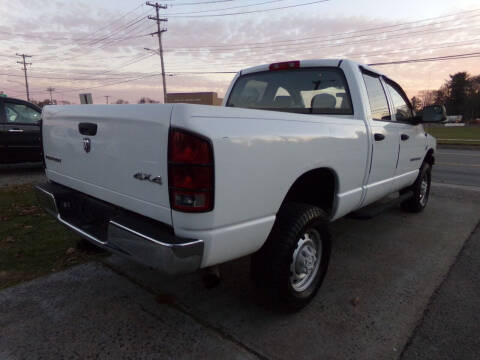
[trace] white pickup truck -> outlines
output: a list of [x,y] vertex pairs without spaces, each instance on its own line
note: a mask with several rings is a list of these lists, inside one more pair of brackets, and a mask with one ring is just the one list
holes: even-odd
[[424,109],[423,116],[415,115],[405,93],[397,83],[369,67],[347,60],[328,59],[284,62],[250,68],[239,72],[228,90],[222,107],[183,104],[45,106],[42,116],[43,145],[48,182],[37,186],[37,195],[42,206],[66,226],[94,244],[170,274],[186,273],[252,254],[251,266],[254,282],[283,308],[293,310],[305,306],[320,287],[328,266],[331,245],[327,229],[328,223],[397,191],[403,208],[417,213],[427,205],[436,140],[425,132],[421,122],[440,122],[446,120],[443,106],[431,106]]

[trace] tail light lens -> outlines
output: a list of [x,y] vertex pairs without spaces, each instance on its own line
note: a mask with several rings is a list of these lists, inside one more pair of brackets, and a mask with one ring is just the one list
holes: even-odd
[[171,207],[176,210],[186,212],[207,212],[213,210],[214,188],[214,168],[213,151],[211,143],[206,139],[198,135],[178,129],[171,129],[169,136],[168,163],[169,190]]

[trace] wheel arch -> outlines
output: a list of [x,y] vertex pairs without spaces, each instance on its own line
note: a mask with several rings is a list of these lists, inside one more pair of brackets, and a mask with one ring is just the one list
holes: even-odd
[[332,168],[326,167],[322,167],[320,168],[312,169],[304,173],[297,178],[290,187],[283,200],[280,209],[288,202],[295,202],[308,204],[319,207],[330,216],[334,213],[336,196],[339,186],[339,181],[337,173]]
[[430,148],[426,153],[423,161],[422,164],[425,162],[429,163],[432,167],[435,163],[435,152],[433,148]]

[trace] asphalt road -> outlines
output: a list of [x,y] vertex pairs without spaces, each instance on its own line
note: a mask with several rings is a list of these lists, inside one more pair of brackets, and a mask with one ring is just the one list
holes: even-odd
[[441,148],[437,150],[436,159],[436,163],[433,172],[433,181],[437,182],[460,185],[473,186],[480,187],[480,150],[465,150],[453,148],[449,149]]

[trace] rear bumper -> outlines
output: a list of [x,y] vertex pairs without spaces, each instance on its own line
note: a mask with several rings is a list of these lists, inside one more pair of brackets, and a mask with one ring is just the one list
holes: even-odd
[[148,266],[153,267],[167,274],[178,274],[192,272],[199,268],[203,258],[204,240],[179,238],[174,235],[172,230],[162,224],[95,199],[71,189],[49,182],[35,186],[37,198],[41,206],[61,223],[80,236],[98,246]]

